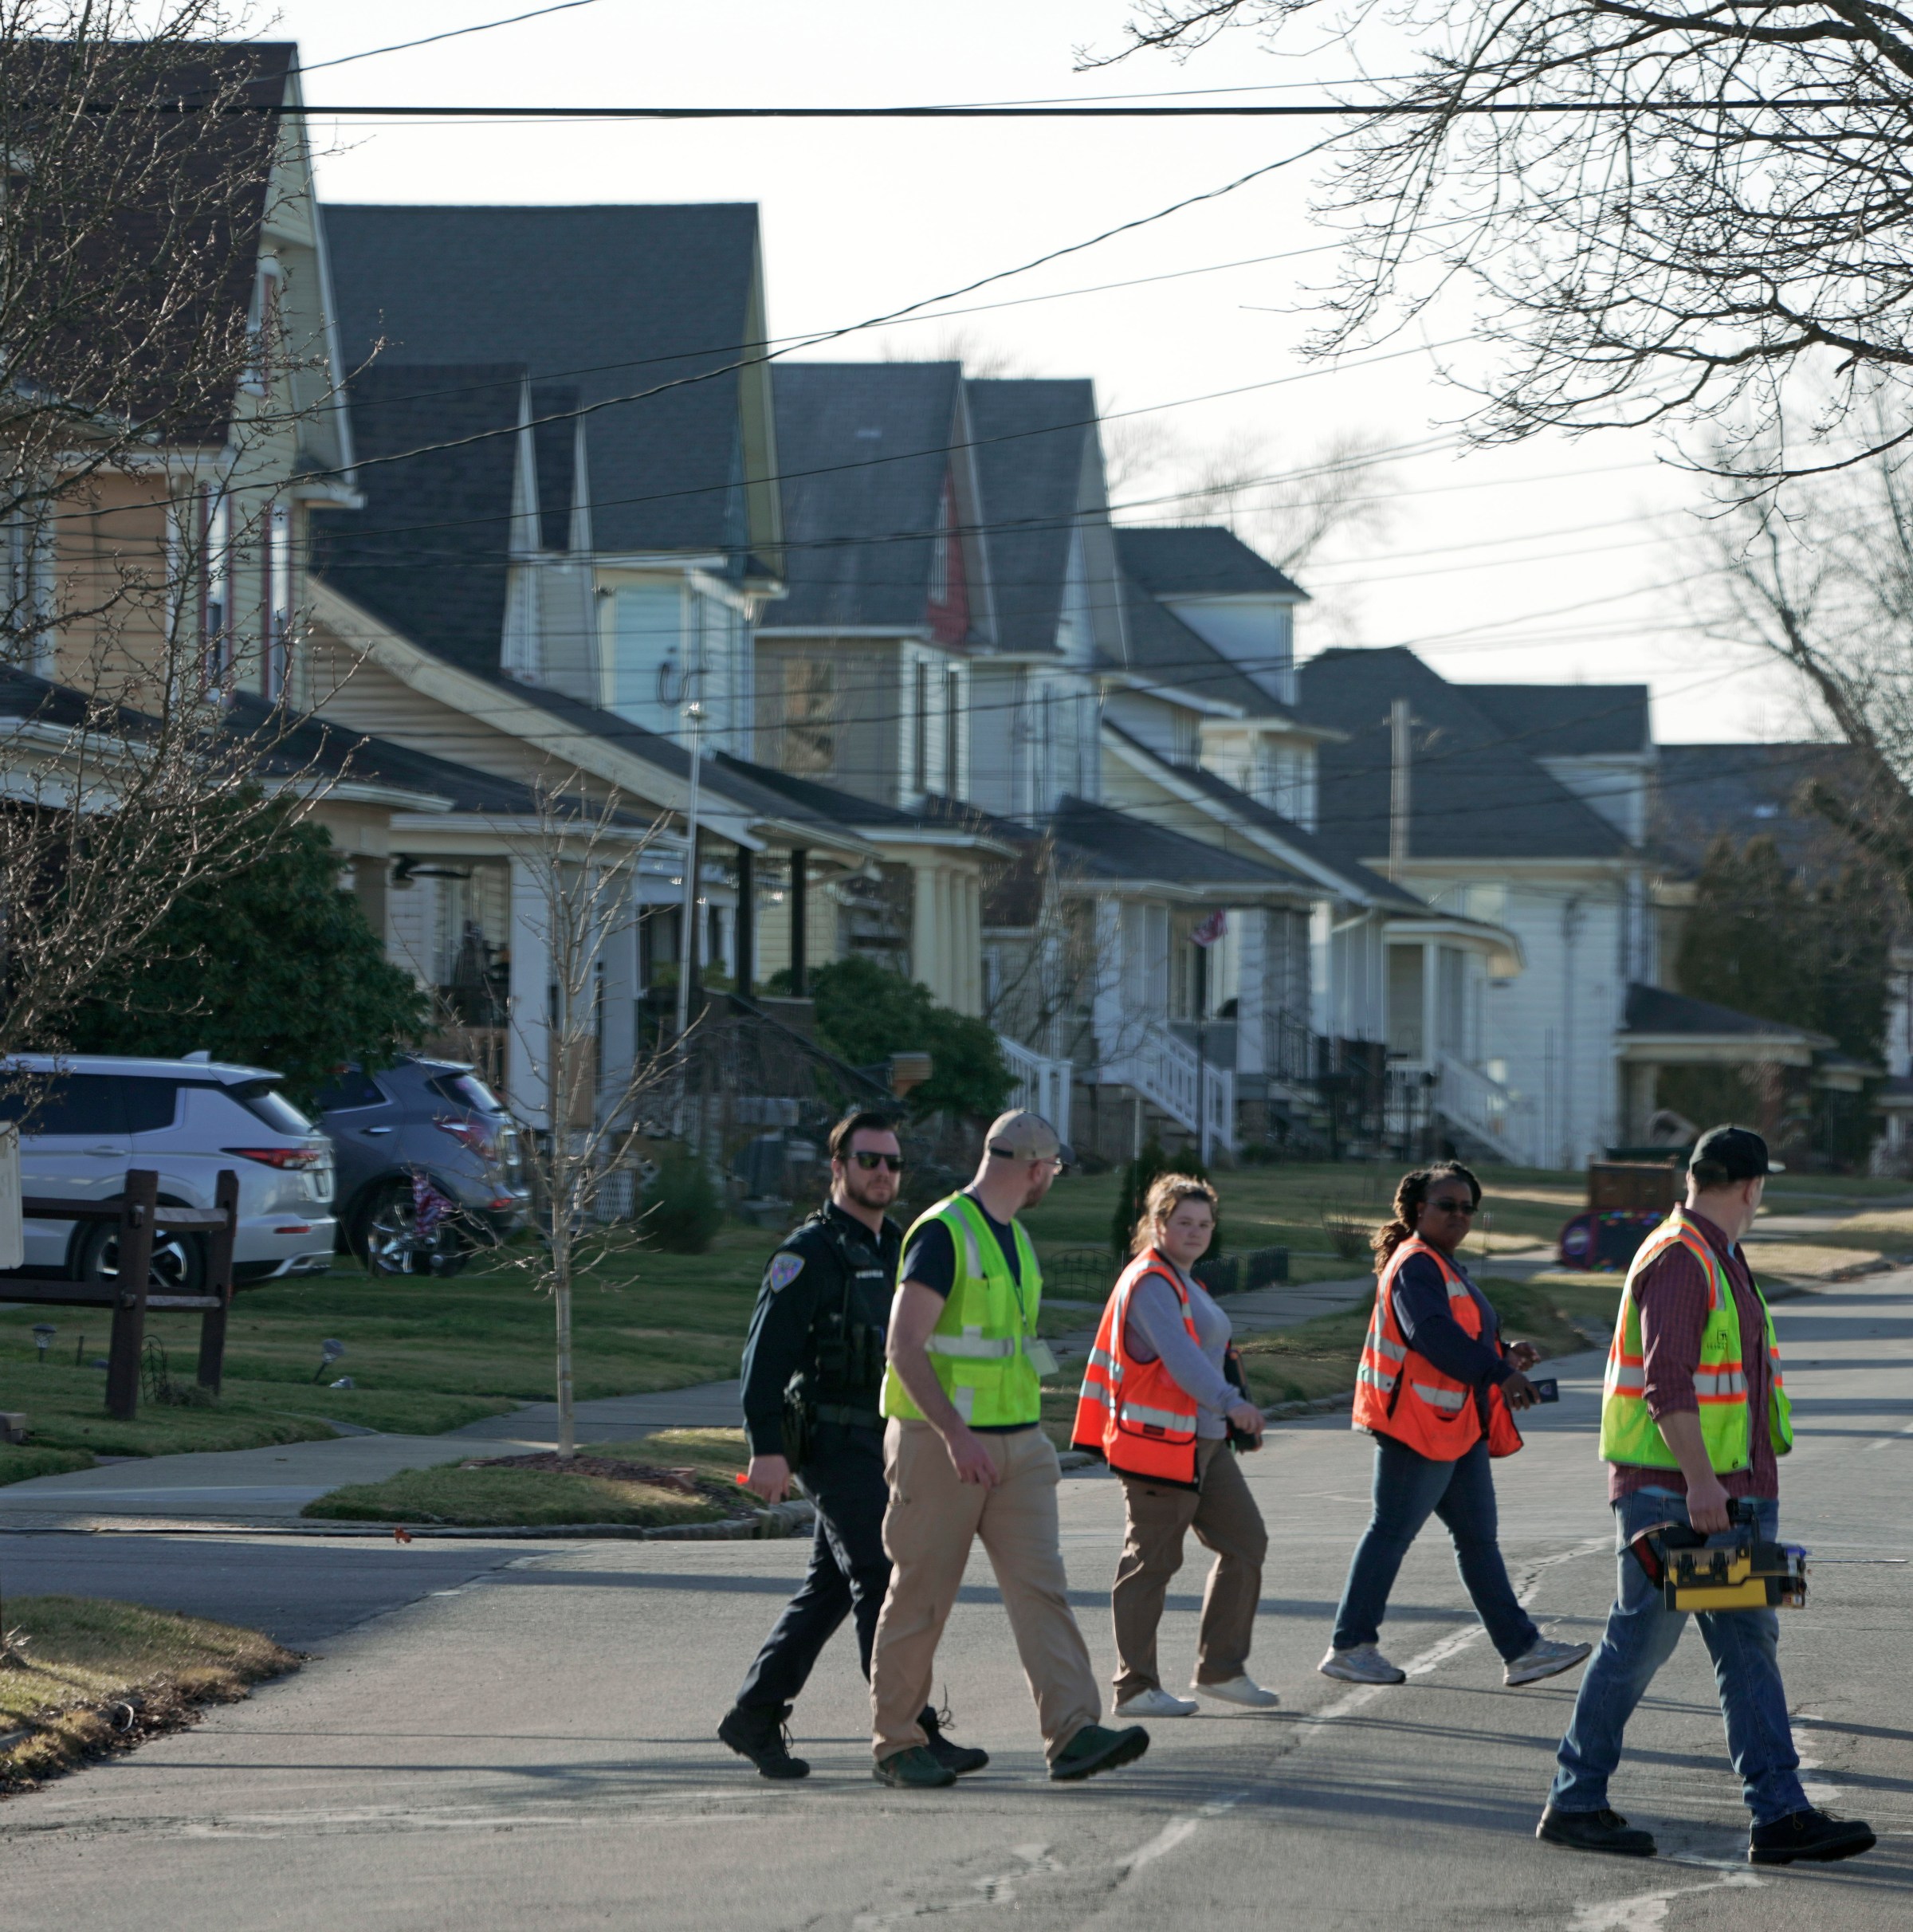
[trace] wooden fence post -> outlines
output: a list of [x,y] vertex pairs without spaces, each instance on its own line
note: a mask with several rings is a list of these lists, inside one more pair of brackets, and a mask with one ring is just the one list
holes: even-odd
[[117,1250],[117,1293],[115,1298],[106,1387],[106,1412],[116,1420],[131,1420],[136,1413],[139,1388],[140,1358],[153,1247],[158,1174],[151,1170],[130,1170],[126,1173]]
[[218,1306],[203,1312],[197,1374],[198,1384],[217,1394],[221,1388],[228,1317],[234,1291],[232,1273],[239,1184],[234,1170],[221,1170],[216,1183],[215,1208],[226,1219],[210,1239],[205,1293],[218,1297]]

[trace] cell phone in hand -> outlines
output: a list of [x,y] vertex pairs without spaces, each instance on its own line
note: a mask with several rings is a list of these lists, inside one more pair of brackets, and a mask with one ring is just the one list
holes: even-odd
[[1558,1379],[1531,1380],[1531,1385],[1534,1391],[1538,1400],[1542,1403],[1557,1403],[1560,1400]]

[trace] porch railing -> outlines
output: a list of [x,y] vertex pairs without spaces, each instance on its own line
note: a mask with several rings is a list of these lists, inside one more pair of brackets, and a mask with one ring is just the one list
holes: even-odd
[[1037,1113],[1049,1121],[1066,1145],[1070,1140],[1070,1116],[1074,1068],[1071,1061],[1042,1055],[1008,1037],[998,1035],[999,1047],[1015,1081],[1006,1105]]
[[1450,1119],[1500,1150],[1509,1162],[1524,1165],[1534,1164],[1535,1110],[1531,1099],[1517,1094],[1479,1068],[1471,1067],[1444,1054],[1436,1056],[1435,1107]]
[[1125,1082],[1193,1134],[1201,1137],[1206,1113],[1210,1143],[1233,1154],[1235,1149],[1235,1076],[1232,1070],[1201,1063],[1195,1050],[1156,1021],[1144,1022],[1137,1046],[1125,1058],[1106,1069],[1106,1076]]

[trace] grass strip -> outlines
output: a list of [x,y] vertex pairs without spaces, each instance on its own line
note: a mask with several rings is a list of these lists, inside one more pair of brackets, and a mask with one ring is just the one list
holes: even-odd
[[79,1763],[131,1747],[143,1738],[191,1723],[202,1706],[244,1698],[252,1685],[297,1668],[299,1659],[259,1632],[112,1600],[59,1595],[12,1598],[4,1604],[9,1644],[0,1655],[0,1794],[32,1787]]

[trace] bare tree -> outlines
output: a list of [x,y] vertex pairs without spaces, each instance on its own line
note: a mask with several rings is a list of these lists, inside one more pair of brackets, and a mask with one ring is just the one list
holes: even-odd
[[515,1082],[510,1098],[520,1117],[544,1116],[529,1152],[540,1244],[524,1263],[553,1301],[560,1457],[569,1459],[576,1449],[572,1321],[573,1295],[580,1276],[636,1246],[640,1237],[637,1144],[651,1125],[646,1110],[664,1099],[684,1057],[682,1038],[666,1057],[650,1053],[634,1037],[627,1058],[606,1054],[605,985],[618,961],[635,962],[640,866],[663,826],[616,793],[595,792],[575,776],[537,786],[536,819],[510,840],[516,869],[528,888],[528,915],[520,929],[547,960],[549,1008],[513,1011],[510,1022],[530,1070],[528,1082]]
[[[1913,901],[1913,458],[1878,448],[1847,466],[1788,489],[1779,504],[1726,484],[1726,503],[1705,539],[1711,568],[1703,575],[1703,619],[1722,642],[1760,645],[1798,673],[1807,705],[1820,730],[1848,747],[1848,782],[1834,783],[1822,772],[1804,777],[1801,799],[1883,865]],[[1770,457],[1756,448],[1746,465],[1751,475],[1770,468]],[[1868,443],[1884,441],[1877,421],[1862,429]]]
[[[312,385],[319,347],[293,340],[259,262],[277,169],[297,135],[277,112],[286,84],[285,58],[255,46],[208,45],[241,24],[218,0],[0,0],[0,550],[6,571],[0,587],[0,1050],[59,1043],[61,1022],[100,975],[144,950],[179,891],[249,858],[273,821],[272,793],[288,785],[312,795],[312,776],[283,755],[302,676],[286,512],[273,505],[293,467],[303,420],[327,400]],[[236,685],[273,685],[274,701],[235,712],[228,702]]]
[[[1472,332],[1501,356],[1490,375],[1471,379],[1479,398],[1470,427],[1484,442],[1517,440],[1545,429],[1705,422],[1763,461],[1732,467],[1754,485],[1855,455],[1815,447],[1884,387],[1897,391],[1912,367],[1913,14],[1879,0],[1775,0],[1773,4],[1581,0],[1138,0],[1123,50],[1188,51],[1235,27],[1258,30],[1278,48],[1341,39],[1375,80],[1338,96],[1361,107],[1322,194],[1323,213],[1348,230],[1346,265],[1311,347],[1325,354],[1403,324],[1457,282],[1472,292]],[[1817,417],[1796,419],[1789,407],[1802,379],[1830,385]],[[1913,436],[1900,406],[1884,427],[1887,447]],[[1804,419],[1809,448],[1777,432]]]

